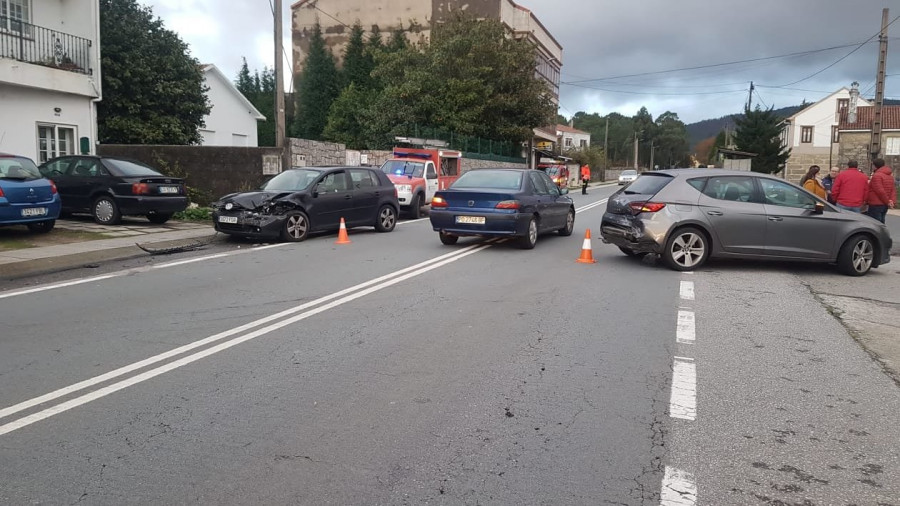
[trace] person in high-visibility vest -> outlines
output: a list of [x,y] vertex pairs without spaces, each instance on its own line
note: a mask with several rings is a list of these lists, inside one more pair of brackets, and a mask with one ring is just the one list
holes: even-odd
[[590,182],[591,174],[589,165],[586,164],[581,167],[582,191],[582,195],[587,195],[587,190],[589,180]]

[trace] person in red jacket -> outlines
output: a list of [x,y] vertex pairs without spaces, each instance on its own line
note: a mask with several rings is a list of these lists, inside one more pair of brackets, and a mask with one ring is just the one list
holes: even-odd
[[858,167],[858,162],[851,159],[848,163],[848,169],[841,172],[834,181],[832,188],[832,197],[837,206],[842,209],[858,213],[860,213],[862,206],[867,202],[868,183],[868,179],[866,175],[861,172]]
[[885,165],[885,161],[881,158],[873,160],[874,172],[869,182],[867,202],[868,204],[868,209],[867,214],[885,224],[887,210],[894,207],[894,205],[897,200],[897,193],[891,167]]

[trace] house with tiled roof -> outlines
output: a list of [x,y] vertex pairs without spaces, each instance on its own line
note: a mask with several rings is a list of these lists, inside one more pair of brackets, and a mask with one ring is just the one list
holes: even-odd
[[[872,140],[872,127],[874,119],[874,106],[857,107],[857,113],[855,118],[850,118],[849,113],[845,111],[841,115],[838,127],[839,163],[844,167],[849,159],[856,159],[860,164],[860,168],[864,170],[870,170],[870,144]],[[880,156],[886,160],[887,164],[893,167],[900,166],[900,105],[882,106],[881,114],[882,118],[881,151]]]
[[590,146],[591,134],[577,129],[571,126],[562,124],[556,125],[556,134],[558,141],[558,145],[563,152],[570,150],[578,150],[585,149]]

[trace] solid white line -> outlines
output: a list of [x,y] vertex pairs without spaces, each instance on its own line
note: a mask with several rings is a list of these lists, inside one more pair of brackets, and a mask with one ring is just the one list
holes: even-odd
[[112,278],[124,275],[126,273],[122,272],[90,277],[66,282],[40,286],[32,288],[0,293],[0,299],[22,295],[60,288]]
[[680,295],[681,299],[686,300],[695,300],[694,283],[693,281],[686,281],[682,280],[680,283]]
[[677,320],[676,340],[678,343],[691,344],[695,343],[695,314],[693,311],[679,310]]
[[133,385],[137,384],[237,345],[264,335],[315,315],[433,270],[493,246],[493,244],[479,244],[469,248],[465,251],[440,261],[383,282],[303,313],[294,316],[236,338],[179,359],[89,393],[0,426],[0,436],[106,396]]
[[673,376],[669,409],[669,413],[671,417],[687,420],[696,420],[696,366],[692,359],[681,357],[675,357],[673,365]]
[[192,263],[223,257],[230,255],[230,253],[220,253],[218,254],[210,255],[208,256],[189,259],[162,264],[154,265],[153,264],[152,268],[159,269]]
[[182,346],[97,376],[0,410],[0,419],[49,401],[62,397],[129,373],[211,343],[215,342],[312,307],[395,277],[452,257],[456,255],[466,254],[484,244],[475,244],[459,250],[436,257],[374,279],[280,312]]
[[661,506],[695,506],[697,499],[697,488],[696,483],[692,474],[666,465],[661,487]]
[[430,218],[420,218],[418,219],[411,220],[405,221],[399,221],[398,220],[397,225],[401,225],[405,224],[414,223],[430,220]]

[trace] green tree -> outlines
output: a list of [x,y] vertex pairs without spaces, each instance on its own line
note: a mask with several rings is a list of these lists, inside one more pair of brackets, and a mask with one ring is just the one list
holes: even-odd
[[255,95],[259,93],[259,77],[257,73],[255,80],[251,74],[245,57],[242,57],[242,65],[239,71],[235,85],[240,92],[249,100],[252,102],[255,97]]
[[253,105],[259,111],[265,116],[266,120],[257,122],[258,146],[275,146],[275,79],[274,70],[265,66],[261,73],[257,70],[251,75],[245,59],[234,84],[238,89]]
[[736,129],[734,135],[734,141],[738,150],[749,152],[757,154],[752,161],[752,171],[771,174],[776,173],[784,169],[786,161],[790,155],[790,149],[783,148],[780,136],[782,118],[773,112],[773,108],[761,109],[758,105],[754,110],[746,109],[743,117],[735,117]]
[[172,31],[168,30],[150,8],[138,4],[136,0],[100,0],[100,27],[103,100],[98,105],[99,141],[103,143],[142,144],[196,144],[202,140],[199,130],[204,124],[204,118],[211,110],[202,72],[198,61],[190,56],[188,46]]
[[316,23],[314,27],[308,55],[303,69],[299,77],[297,87],[297,108],[293,127],[294,135],[302,138],[318,140],[322,138],[322,134],[328,120],[328,113],[333,102],[339,94],[338,74],[333,55],[329,51],[325,44],[320,25]]
[[344,53],[343,66],[341,73],[343,77],[342,81],[345,86],[354,84],[358,87],[365,89],[369,88],[371,79],[370,74],[374,67],[374,61],[366,50],[366,43],[364,39],[364,32],[362,27],[358,22],[352,27],[350,38]]
[[677,166],[684,166],[689,163],[689,154],[690,146],[688,134],[685,126],[676,113],[667,111],[656,118],[655,137],[653,141],[656,147],[654,153],[654,165],[669,168]]
[[367,104],[371,101],[373,92],[371,90],[361,89],[352,83],[344,89],[340,95],[333,103],[329,115],[328,122],[323,133],[324,138],[330,141],[342,143],[351,149],[366,149],[369,144],[361,118],[366,112]]

